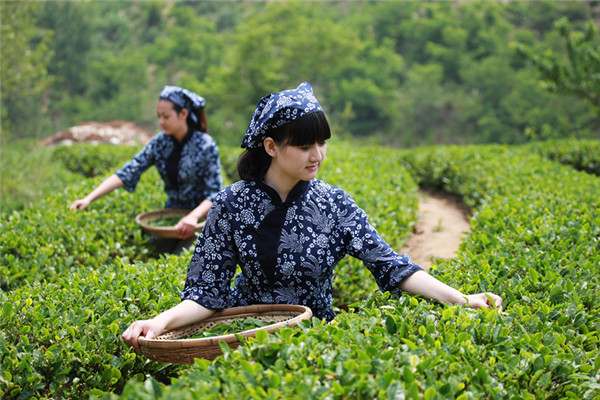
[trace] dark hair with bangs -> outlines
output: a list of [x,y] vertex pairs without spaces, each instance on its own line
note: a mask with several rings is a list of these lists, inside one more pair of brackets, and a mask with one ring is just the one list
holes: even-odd
[[[315,111],[304,116],[290,123],[267,132],[267,137],[271,137],[279,146],[304,146],[324,142],[331,137],[330,127],[323,111]],[[263,146],[252,149],[246,149],[240,156],[237,163],[238,173],[241,179],[246,180],[256,179],[265,174],[271,163],[271,157],[266,152]]]

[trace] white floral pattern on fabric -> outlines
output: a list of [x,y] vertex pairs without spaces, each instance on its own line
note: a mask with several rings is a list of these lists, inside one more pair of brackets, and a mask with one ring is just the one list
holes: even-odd
[[162,132],[153,137],[151,141],[130,161],[115,173],[124,183],[124,188],[130,192],[134,191],[143,172],[155,165],[164,182],[164,189],[168,197],[165,204],[165,208],[178,208],[193,209],[206,199],[213,201],[223,186],[223,179],[221,173],[219,150],[215,141],[211,136],[199,131],[194,131],[190,139],[184,145],[179,163],[178,182],[171,182],[167,173],[167,160],[174,148],[174,143],[171,137]]
[[262,147],[267,131],[278,128],[299,118],[311,112],[323,110],[322,109],[313,93],[311,85],[306,82],[302,82],[297,88],[271,94],[262,98],[259,102],[254,112],[242,143],[241,147],[250,149]]
[[195,93],[183,88],[175,86],[165,85],[159,96],[159,99],[165,99],[170,101],[182,108],[192,111],[190,115],[194,123],[198,123],[198,119],[195,113],[206,106],[206,100],[202,97]]
[[[196,245],[195,251],[190,263],[182,298],[192,300],[208,308],[216,309],[260,303],[275,303],[298,304],[309,306],[317,318],[331,320],[336,316],[332,308],[333,276],[334,268],[346,254],[361,259],[374,276],[381,290],[399,293],[398,285],[409,276],[422,268],[412,262],[408,256],[396,253],[369,223],[366,215],[348,194],[319,180],[312,180],[306,184],[306,189],[289,207],[282,223],[282,230],[276,250],[276,266],[270,277],[261,264],[261,257],[257,251],[257,243],[261,238],[258,231],[267,214],[262,211],[266,202],[272,203],[272,199],[259,183],[252,181],[240,181],[226,188],[217,196]],[[242,273],[237,276],[233,288],[231,282],[238,264],[241,268]],[[254,218],[247,218],[248,211],[252,211]]]

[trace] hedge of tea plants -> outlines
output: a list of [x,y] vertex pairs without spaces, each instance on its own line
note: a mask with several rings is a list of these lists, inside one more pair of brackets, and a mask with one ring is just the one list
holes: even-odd
[[435,304],[416,297],[389,298],[388,294],[373,292],[369,298],[340,313],[334,322],[283,330],[276,335],[259,335],[237,351],[229,351],[215,362],[199,361],[167,385],[151,378],[143,382],[132,380],[126,384],[121,394],[106,394],[104,398],[151,399],[166,398],[189,399],[277,399],[284,398],[307,399],[413,399],[597,399],[600,395],[600,359],[599,355],[600,297],[598,282],[600,259],[600,178],[549,160],[523,147],[493,146],[423,147],[398,154],[398,161],[409,169],[420,185],[460,196],[473,207],[472,230],[462,244],[457,258],[439,263],[431,270],[437,277],[467,292],[494,291],[504,297],[504,313]]
[[578,170],[584,171],[595,175],[600,176],[600,140],[566,140],[552,140],[541,142],[535,142],[524,147],[529,148],[550,159],[572,167]]
[[98,145],[89,143],[81,143],[74,145],[56,147],[53,152],[53,158],[61,162],[69,171],[80,174],[86,177],[93,177],[106,174],[109,171],[116,170],[121,167],[124,162],[132,158],[142,148],[138,146],[119,146],[102,144]]
[[[69,212],[66,207],[76,198],[86,194],[113,170],[90,179],[83,179],[80,185],[66,187],[63,193],[56,194],[23,211],[2,219],[0,242],[2,246],[0,329],[0,399],[65,398],[77,399],[109,393],[121,393],[127,383],[150,381],[158,385],[166,384],[190,368],[153,362],[133,352],[122,342],[120,335],[130,323],[137,319],[150,317],[178,303],[190,256],[189,250],[180,256],[168,255],[155,256],[148,248],[147,239],[132,220],[142,210],[162,207],[164,200],[160,179],[154,170],[147,171],[134,194],[119,190],[100,199],[82,212]],[[346,189],[367,211],[384,236],[391,241],[408,236],[415,216],[417,186],[405,169],[399,166],[393,151],[372,149],[364,152],[351,152],[341,146],[339,151],[332,150],[323,171],[333,183]],[[340,265],[338,284],[346,289],[338,301],[339,307],[348,308],[347,302],[366,299],[376,286],[364,267],[356,271],[353,263],[345,262]],[[232,172],[237,156],[223,157],[223,169]],[[378,169],[369,170],[365,167],[375,162]],[[221,152],[228,154],[238,150],[222,148]],[[371,182],[365,183],[361,176],[371,178]]]
[[72,184],[63,188],[61,192],[43,199],[32,206],[3,218],[1,224],[0,244],[2,251],[0,258],[0,289],[7,290],[20,286],[25,282],[53,281],[58,277],[73,271],[96,269],[118,257],[127,257],[134,260],[147,258],[150,250],[147,238],[143,237],[139,228],[135,223],[134,218],[140,212],[164,207],[165,196],[162,190],[162,182],[155,170],[150,170],[142,179],[136,192],[130,193],[121,189],[99,199],[83,212],[70,212],[68,208],[71,202],[86,195],[112,172],[90,179],[81,179],[82,184]]

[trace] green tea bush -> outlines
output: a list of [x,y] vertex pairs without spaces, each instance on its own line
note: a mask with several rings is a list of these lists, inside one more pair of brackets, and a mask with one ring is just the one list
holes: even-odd
[[[158,386],[167,384],[189,367],[156,363],[136,354],[122,342],[120,335],[131,322],[143,318],[149,318],[178,303],[191,253],[154,259],[144,257],[144,241],[132,217],[160,196],[160,178],[152,171],[143,177],[135,193],[117,191],[93,203],[87,211],[71,213],[66,209],[70,201],[99,183],[99,179],[88,180],[81,188],[70,188],[63,194],[45,200],[41,205],[3,221],[10,229],[2,229],[3,262],[2,277],[9,277],[1,295],[0,327],[0,398],[81,398],[113,392],[120,393],[127,383],[152,381]],[[378,162],[383,171],[366,173],[364,169],[377,154],[375,149],[369,152],[331,151],[331,165],[341,167],[331,171],[328,164],[323,167],[334,181],[354,196],[356,201],[382,222],[382,234],[393,240],[396,234],[404,238],[412,223],[408,215],[415,214],[416,186],[407,173],[390,154]],[[340,265],[340,284],[344,289],[344,303],[355,302],[374,289],[372,284],[365,281],[366,268],[362,267],[360,272],[350,272],[351,264]],[[373,177],[370,183],[376,187],[377,195],[360,180],[360,174]],[[98,228],[89,234],[82,232],[97,224]],[[50,255],[37,250],[45,248],[54,249]],[[34,232],[27,230],[29,226],[40,227]],[[26,233],[20,235],[6,234],[9,231]],[[378,210],[384,210],[385,214],[380,216]]]
[[430,270],[439,278],[468,292],[493,291],[503,296],[505,313],[500,314],[495,310],[471,310],[460,306],[440,305],[407,295],[393,300],[388,294],[376,293],[348,312],[343,312],[330,324],[305,325],[301,330],[285,329],[274,335],[259,335],[235,351],[225,350],[225,355],[211,363],[200,359],[167,386],[153,378],[144,381],[132,380],[125,385],[122,394],[106,394],[102,398],[151,399],[173,398],[184,399],[281,399],[374,399],[596,399],[600,397],[600,359],[599,355],[600,301],[598,278],[600,227],[600,187],[598,178],[555,163],[522,148],[502,146],[423,147],[396,154],[419,183],[459,195],[474,208],[471,232],[462,244],[457,258],[440,262]]
[[97,269],[75,271],[57,276],[52,283],[40,282],[22,286],[10,292],[0,292],[2,303],[0,318],[0,398],[87,398],[92,392],[118,391],[130,379],[143,380],[150,376],[166,381],[177,371],[177,366],[161,365],[137,356],[120,339],[120,335],[132,320],[132,315],[153,315],[177,303],[188,258],[170,255],[148,264],[133,264],[126,258],[116,260]]
[[107,171],[115,170],[119,168],[141,150],[141,146],[120,146],[109,144],[99,144],[81,143],[68,146],[62,145],[55,148],[53,154],[53,158],[61,162],[68,170],[82,175],[89,178],[101,175],[106,175]]
[[[426,301],[405,297],[398,300],[390,300],[388,295],[379,294],[368,300],[358,313],[342,313],[330,325],[313,321],[314,325],[305,324],[302,331],[289,329],[283,330],[274,335],[258,335],[235,353],[225,349],[225,355],[212,364],[202,359],[169,386],[152,379],[145,382],[132,381],[127,384],[120,399],[148,398],[216,399],[223,398],[249,399],[264,398],[325,399],[327,398],[378,399],[416,398],[437,399],[503,398],[508,392],[505,380],[521,381],[526,388],[531,380],[518,368],[528,365],[519,358],[511,357],[507,366],[498,356],[498,348],[510,348],[521,343],[510,339],[509,326],[494,310],[473,311],[457,306],[442,308]],[[501,370],[493,375],[488,374],[490,370]],[[103,398],[118,398],[114,395]]]
[[568,140],[555,140],[540,142],[535,142],[526,146],[525,147],[537,152],[543,156],[550,159],[572,167],[578,170],[584,171],[588,173],[600,176],[600,140]]
[[54,196],[48,197],[21,211],[15,212],[0,221],[0,246],[2,250],[0,257],[0,289],[9,290],[26,282],[53,281],[56,276],[83,268],[88,270],[97,268],[117,257],[127,257],[133,260],[148,259],[151,251],[148,240],[134,220],[138,213],[163,207],[165,195],[162,189],[162,181],[155,169],[151,169],[142,178],[136,192],[130,193],[120,189],[92,203],[86,210],[76,211],[69,211],[68,207],[75,199],[83,197],[102,181],[98,178],[90,179],[81,184],[64,188],[62,192]]
[[[509,325],[511,334],[519,338],[521,344],[510,349],[501,357],[506,361],[515,356],[528,361],[527,375],[535,385],[529,391],[537,398],[596,398],[599,392],[598,375],[600,364],[597,351],[600,325],[598,276],[600,229],[600,182],[597,177],[576,171],[544,159],[525,148],[498,146],[455,147],[422,149],[404,157],[417,180],[463,196],[466,202],[477,206],[472,219],[472,231],[462,245],[459,257],[441,268],[440,279],[464,287],[467,291],[492,290],[502,293],[507,302],[507,309],[513,322]],[[446,173],[440,175],[435,160],[443,160]],[[517,381],[515,390],[526,390],[526,382]]]

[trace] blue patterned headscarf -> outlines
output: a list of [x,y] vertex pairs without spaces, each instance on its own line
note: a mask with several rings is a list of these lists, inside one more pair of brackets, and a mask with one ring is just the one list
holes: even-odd
[[159,96],[159,99],[165,99],[170,101],[182,108],[187,109],[190,116],[194,123],[199,123],[195,112],[205,107],[206,103],[205,99],[197,94],[181,87],[165,85]]
[[249,149],[258,148],[263,146],[263,141],[268,135],[269,130],[278,128],[299,118],[309,113],[322,110],[322,109],[313,93],[311,85],[307,82],[303,82],[295,89],[274,93],[264,97],[259,101],[243,140],[241,147]]

